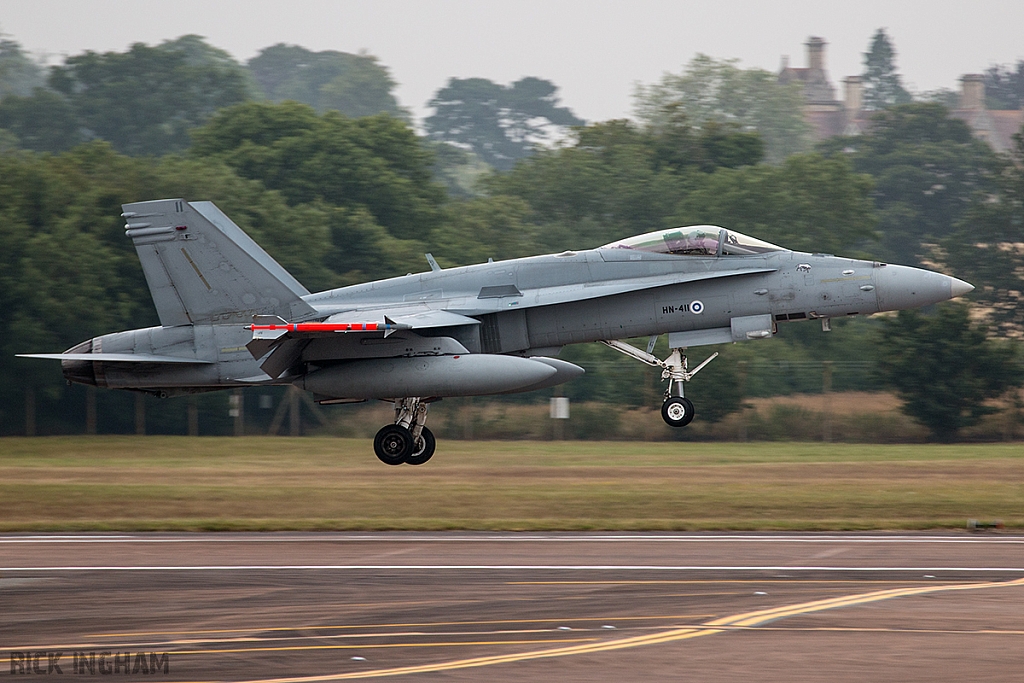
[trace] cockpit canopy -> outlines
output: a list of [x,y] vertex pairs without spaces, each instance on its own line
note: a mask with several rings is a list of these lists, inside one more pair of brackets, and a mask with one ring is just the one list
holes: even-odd
[[747,255],[778,251],[786,251],[782,247],[733,231],[716,226],[706,225],[682,227],[647,233],[614,242],[598,247],[602,249],[629,249],[666,254],[700,256]]

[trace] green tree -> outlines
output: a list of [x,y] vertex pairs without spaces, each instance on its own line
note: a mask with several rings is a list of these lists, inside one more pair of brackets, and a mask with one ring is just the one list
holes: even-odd
[[0,154],[6,154],[19,148],[19,140],[17,136],[11,132],[0,127]]
[[70,149],[86,140],[86,136],[81,127],[79,119],[72,104],[61,94],[38,87],[32,96],[9,95],[0,102],[0,128],[9,132],[13,137],[18,147],[29,150],[47,152],[58,152]]
[[876,236],[874,229],[875,219],[870,199],[871,177],[856,173],[845,159],[808,154],[791,156],[779,167],[763,165],[734,169],[719,169],[713,174],[702,176],[679,201],[669,222],[675,225],[707,223],[722,225],[797,250],[851,255],[857,247],[872,242]]
[[842,157],[849,159],[856,171],[870,175],[875,181],[873,197],[878,214],[882,250],[878,257],[900,263],[919,264],[934,258],[931,246],[951,234],[976,195],[992,193],[1003,163],[988,145],[974,138],[966,124],[949,116],[949,111],[938,103],[915,103],[895,106],[875,114],[868,133],[857,137],[837,138],[822,143],[819,149],[831,158]]
[[[260,100],[263,95],[261,88],[251,73],[227,51],[211,45],[201,36],[194,34],[187,34],[175,39],[167,40],[157,46],[161,51],[181,53],[185,58],[186,64],[196,70],[193,74],[205,82],[196,84],[196,87],[211,89],[225,85],[228,80],[234,81],[240,78],[246,99]],[[237,87],[233,82],[231,88]],[[219,107],[224,105],[214,104]],[[221,83],[215,82],[219,79]]]
[[489,178],[486,184],[489,193],[519,197],[531,207],[531,221],[539,227],[539,246],[548,251],[572,248],[590,248],[625,235],[642,233],[662,227],[683,187],[684,179],[669,168],[656,168],[653,149],[644,133],[630,121],[610,121],[578,129],[575,133],[575,144],[551,150],[541,150],[509,172]]
[[162,197],[213,200],[290,272],[308,287],[315,290],[345,284],[344,275],[330,270],[332,211],[313,205],[289,206],[279,192],[267,191],[260,182],[241,178],[226,165],[211,158],[135,158],[117,154],[106,142],[92,142],[60,155],[40,155],[22,151],[0,155],[0,238],[5,246],[0,253],[0,302],[11,326],[0,339],[0,434],[19,433],[23,423],[23,390],[30,385],[36,389],[40,429],[50,433],[82,428],[81,413],[76,417],[68,402],[76,394],[66,391],[54,366],[14,357],[15,353],[60,351],[95,335],[158,324],[133,243],[124,236],[124,221],[120,216],[122,203]]
[[939,257],[949,269],[976,286],[976,290],[969,296],[1003,336],[1018,337],[1024,332],[1024,244],[1024,129],[1015,136],[1015,148],[1012,155],[1012,163],[1004,165],[993,180],[994,188],[988,192],[975,194],[958,222],[958,230],[943,240]]
[[1005,110],[1014,110],[1024,108],[1024,60],[1020,60],[1014,65],[995,65],[985,71],[985,85],[986,105],[988,109]]
[[926,103],[933,103],[942,105],[951,110],[957,109],[960,105],[961,95],[958,91],[948,88],[939,88],[931,91],[920,92],[915,95],[915,101]]
[[374,56],[362,53],[357,55],[335,51],[314,52],[302,47],[281,43],[264,49],[247,63],[248,69],[268,99],[277,102],[292,100],[310,105],[321,113],[331,110],[339,111],[349,117],[359,117],[385,113],[401,118],[408,118],[408,112],[401,108],[393,94],[395,83],[388,71]]
[[45,84],[45,75],[42,66],[25,53],[19,44],[0,32],[0,136],[3,140],[0,149],[19,147],[31,149],[64,149],[79,141],[74,120],[67,121],[69,113],[62,99],[43,94],[41,102],[35,103],[31,95]]
[[654,154],[654,163],[657,168],[665,167],[677,171],[697,169],[709,173],[718,168],[735,168],[759,163],[764,158],[764,144],[759,134],[749,131],[744,131],[735,123],[724,124],[717,121],[707,121],[700,127],[693,126],[678,101],[667,104],[662,116],[643,131]]
[[311,107],[292,101],[279,104],[249,103],[221,111],[203,128],[195,131],[191,156],[219,158],[243,177],[261,181],[266,188],[279,191],[292,206],[319,201],[350,210],[364,208],[375,221],[398,239],[421,239],[437,226],[444,197],[443,188],[432,180],[432,157],[406,122],[385,114],[351,119],[332,110],[320,116]]
[[734,60],[717,60],[702,54],[696,56],[681,73],[665,75],[659,83],[638,87],[635,96],[635,108],[638,119],[647,127],[658,128],[681,113],[694,126],[702,128],[709,122],[737,125],[741,131],[756,131],[763,141],[766,160],[771,163],[779,163],[791,154],[808,151],[811,146],[810,129],[803,116],[803,98],[800,84],[780,84],[775,74],[761,69],[740,69]]
[[[591,247],[633,234],[692,223],[719,224],[794,248],[841,253],[873,237],[873,214],[869,194],[872,184],[868,177],[854,173],[846,159],[826,159],[816,155],[796,155],[781,165],[714,166],[715,150],[721,149],[718,126],[711,125],[707,131],[641,129],[627,121],[610,121],[577,130],[575,145],[539,153],[507,174],[491,178],[486,186],[492,194],[508,194],[524,200],[531,208],[530,221],[537,225],[540,242],[549,250]],[[725,147],[744,148],[746,133],[738,133],[738,143]],[[722,154],[729,164],[743,155]],[[692,150],[674,157],[671,150]]]
[[224,52],[208,45],[198,36],[184,36],[152,47],[137,43],[124,53],[86,53],[71,57],[62,66],[52,67],[48,81],[48,90],[36,89],[32,95],[4,102],[0,109],[0,124],[15,133],[26,148],[42,151],[60,152],[86,139],[99,138],[109,141],[119,152],[135,155],[156,155],[183,150],[190,145],[189,131],[207,120],[216,110],[248,99],[254,90],[246,71]]
[[24,51],[19,43],[0,32],[0,101],[10,95],[26,96],[31,94],[35,88],[40,87],[45,83],[43,68]]
[[451,203],[446,206],[443,224],[432,234],[431,243],[435,249],[434,254],[441,260],[443,265],[461,265],[484,262],[490,257],[497,260],[529,256],[538,253],[537,227],[529,222],[530,207],[519,198],[501,195],[474,198],[469,200]]
[[982,417],[998,410],[985,402],[1001,396],[1010,389],[1020,385],[1022,378],[1016,346],[986,338],[986,329],[971,322],[967,305],[949,304],[939,306],[935,315],[926,316],[916,311],[901,311],[899,315],[886,321],[880,337],[880,372],[890,382],[904,402],[903,411],[931,431],[935,439],[946,442],[954,440],[960,430],[978,423]]
[[573,114],[570,109],[558,105],[557,87],[549,81],[528,76],[506,87],[482,78],[450,79],[446,87],[438,91],[429,104],[436,112],[423,122],[430,139],[455,144],[469,150],[498,170],[508,170],[520,159],[525,158],[540,146],[565,132],[566,127],[584,125],[584,121]]
[[903,86],[895,65],[896,51],[884,28],[879,28],[873,36],[868,52],[864,53],[863,95],[865,108],[869,110],[881,110],[895,105],[911,103],[912,97]]
[[494,169],[473,153],[459,148],[449,143],[423,140],[434,156],[433,174],[436,181],[444,185],[449,197],[457,199],[470,199],[481,195],[480,181]]

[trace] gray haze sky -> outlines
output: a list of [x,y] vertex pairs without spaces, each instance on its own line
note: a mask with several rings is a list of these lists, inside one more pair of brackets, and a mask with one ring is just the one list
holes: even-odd
[[634,84],[656,82],[665,71],[677,72],[699,51],[717,58],[738,58],[743,66],[778,70],[782,54],[790,56],[792,66],[805,66],[804,43],[811,34],[828,40],[827,67],[837,89],[841,78],[862,72],[862,56],[875,29],[886,27],[898,50],[897,63],[906,85],[914,89],[958,88],[957,80],[963,73],[978,73],[994,63],[1008,63],[1024,58],[1024,0],[860,0],[852,3],[817,0],[705,0],[697,3],[686,0],[518,0],[506,2],[483,0],[0,0],[0,29],[30,50],[58,57],[86,51],[124,51],[133,41],[153,44],[188,33],[199,34],[244,62],[263,48],[282,41],[315,50],[366,51],[377,56],[399,84],[397,98],[420,118],[427,113],[426,103],[449,77],[484,77],[504,84],[528,75],[550,79],[560,88],[562,102],[590,121],[627,116],[631,113]]

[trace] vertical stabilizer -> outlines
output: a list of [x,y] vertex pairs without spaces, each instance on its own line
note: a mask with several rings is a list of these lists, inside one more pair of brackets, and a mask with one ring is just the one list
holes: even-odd
[[211,202],[186,202],[180,198],[126,204],[122,206],[126,223],[126,234],[133,240],[162,325],[171,326],[199,323],[250,322],[254,314],[275,315],[290,321],[310,318],[316,311],[301,299],[308,291]]

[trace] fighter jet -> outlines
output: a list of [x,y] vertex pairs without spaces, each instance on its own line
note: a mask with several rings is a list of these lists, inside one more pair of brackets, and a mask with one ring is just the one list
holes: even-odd
[[[311,294],[212,203],[169,199],[122,205],[127,236],[133,240],[162,325],[98,336],[58,354],[29,354],[25,357],[59,359],[67,381],[166,397],[227,388],[290,384],[311,392],[320,405],[380,399],[394,403],[394,422],[381,428],[374,440],[375,455],[387,465],[424,464],[435,452],[435,437],[425,425],[429,404],[442,398],[526,392],[559,385],[583,374],[584,369],[556,357],[565,345],[598,342],[659,369],[667,385],[661,411],[667,425],[683,428],[695,417],[694,405],[684,396],[684,385],[719,354],[714,353],[691,370],[685,351],[691,347],[771,338],[780,322],[818,320],[826,332],[832,318],[919,307],[966,294],[974,288],[960,279],[917,268],[791,250],[721,227],[700,224],[633,236],[595,248],[444,269],[427,253],[429,271]],[[658,336],[667,334],[670,353],[664,360],[652,355]],[[623,340],[640,337],[650,338],[646,351]]]

